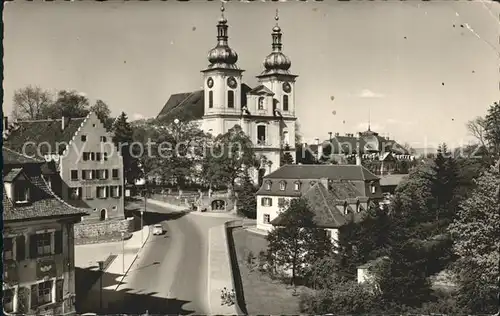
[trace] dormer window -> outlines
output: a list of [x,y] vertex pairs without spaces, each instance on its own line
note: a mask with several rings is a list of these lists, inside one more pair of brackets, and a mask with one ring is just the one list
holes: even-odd
[[349,213],[347,201],[346,203],[345,201],[344,206],[344,214],[347,215]]
[[14,199],[16,203],[27,203],[29,200],[29,192],[30,194],[29,186],[27,181],[19,181],[14,184]]
[[360,201],[358,200],[356,204],[356,212],[358,212],[359,213],[361,209],[360,206]]
[[258,110],[264,110],[264,97],[259,97],[258,102]]
[[311,187],[315,185],[316,183],[316,181],[310,181],[310,185]]
[[300,189],[300,182],[298,181],[297,180],[294,184],[294,189],[295,191],[299,191]]
[[370,192],[373,194],[377,193],[376,192],[376,187],[374,182],[370,183]]
[[265,189],[269,191],[271,190],[271,181],[266,181],[265,185]]
[[280,190],[283,191],[285,190],[286,186],[286,182],[285,181],[281,181],[280,184]]

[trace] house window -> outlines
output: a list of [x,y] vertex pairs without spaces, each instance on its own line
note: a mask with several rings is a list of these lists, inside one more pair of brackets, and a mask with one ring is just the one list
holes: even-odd
[[266,126],[264,125],[260,125],[258,126],[257,127],[257,136],[258,144],[260,144],[264,145],[266,142]]
[[71,200],[80,200],[81,198],[82,188],[76,187],[74,188],[70,188],[68,189],[69,191],[68,195]]
[[40,234],[36,235],[36,246],[37,256],[43,256],[52,254],[52,234],[50,233],[42,233],[44,234]]
[[294,189],[295,191],[299,191],[300,189],[300,182],[295,182],[294,185]]
[[263,223],[268,224],[270,223],[270,215],[268,214],[263,214]]
[[106,190],[107,192],[107,187],[99,186],[101,187],[97,187],[97,197],[103,199],[105,199],[107,197]]
[[18,203],[24,203],[28,202],[29,198],[29,187],[27,182],[25,181],[17,181],[19,182],[15,183],[14,189],[15,197],[15,202]]
[[106,151],[104,154],[104,161],[107,161],[108,159],[108,154]]
[[234,108],[234,91],[230,90],[229,92],[228,90],[228,96],[227,94],[228,100],[228,108]]
[[108,177],[108,170],[106,169],[100,169],[102,170],[97,170],[97,176],[99,180],[106,180]]
[[12,289],[4,289],[3,292],[3,296],[2,303],[4,312],[14,312],[14,290]]
[[76,181],[74,180],[78,180],[78,170],[71,170],[71,180]]
[[376,192],[376,186],[373,184],[371,184],[370,189],[372,194],[375,194]]
[[258,100],[258,110],[264,110],[264,97],[260,97]]
[[85,189],[85,199],[89,200],[92,199],[93,199],[92,192],[92,188],[91,186],[87,186],[83,189]]
[[88,153],[90,154],[90,159],[91,161],[95,161],[95,153],[93,152]]
[[96,154],[96,161],[102,161],[102,153],[98,152]]
[[262,198],[261,201],[261,205],[267,207],[273,206],[272,205],[272,199],[270,198]]
[[213,91],[209,91],[209,108],[213,108]]
[[82,170],[82,179],[85,180],[91,180],[95,178],[95,170]]
[[118,179],[119,177],[119,170],[117,169],[112,169],[112,178],[114,179]]
[[82,142],[86,142],[87,140],[87,139],[86,135],[81,135],[81,140]]
[[289,99],[288,95],[283,95],[283,111],[288,111],[289,109]]
[[356,212],[360,212],[360,201],[358,200],[356,204]]
[[101,136],[100,139],[101,142],[107,142],[107,138],[105,136]]
[[53,299],[52,294],[52,290],[53,282],[54,281],[51,280],[44,282],[38,284],[38,297],[37,301],[38,305],[42,305],[44,304],[51,303]]
[[281,181],[280,184],[280,190],[283,191],[285,190],[286,186],[286,182],[285,181]]
[[283,134],[283,142],[285,145],[289,145],[289,135],[288,131],[284,131]]
[[111,197],[115,198],[119,198],[120,196],[120,186],[111,186]]
[[267,181],[265,185],[266,187],[264,188],[268,191],[271,190],[271,182],[269,181]]
[[89,159],[89,152],[84,152],[83,155],[83,161],[88,161]]
[[3,254],[4,260],[12,260],[14,259],[13,242],[13,238],[4,238],[4,249]]

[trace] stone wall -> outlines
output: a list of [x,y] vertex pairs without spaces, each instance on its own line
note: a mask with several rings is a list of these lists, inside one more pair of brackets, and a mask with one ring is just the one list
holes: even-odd
[[82,222],[74,226],[74,237],[76,240],[83,239],[97,239],[109,236],[119,235],[123,232],[128,232],[130,233],[134,231],[134,221],[132,217],[127,219],[115,220],[110,220],[94,222]]

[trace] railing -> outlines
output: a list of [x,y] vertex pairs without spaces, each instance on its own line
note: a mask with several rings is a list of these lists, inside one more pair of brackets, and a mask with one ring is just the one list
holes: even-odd
[[232,231],[235,228],[242,227],[244,223],[242,220],[233,220],[225,223],[225,231],[229,256],[233,286],[236,294],[236,299],[235,306],[237,311],[239,315],[247,315],[246,306],[242,281],[238,263]]

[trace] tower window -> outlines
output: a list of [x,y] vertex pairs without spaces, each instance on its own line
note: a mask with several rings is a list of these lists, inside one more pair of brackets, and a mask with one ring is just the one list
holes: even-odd
[[209,91],[209,108],[213,108],[213,91]]
[[258,100],[258,110],[264,110],[264,98],[262,97],[261,96]]
[[234,108],[234,91],[230,90],[229,92],[228,90],[228,108]]
[[258,144],[264,145],[266,142],[266,126],[262,125],[258,125],[260,126],[257,126],[257,132]]
[[289,109],[289,102],[288,104],[289,100],[288,95],[284,95],[283,98],[283,111],[288,111]]

